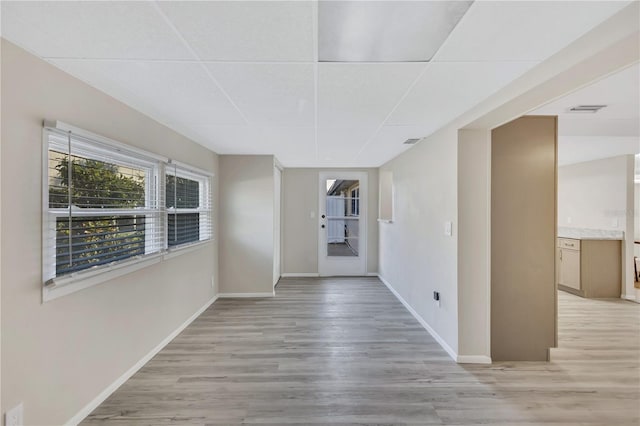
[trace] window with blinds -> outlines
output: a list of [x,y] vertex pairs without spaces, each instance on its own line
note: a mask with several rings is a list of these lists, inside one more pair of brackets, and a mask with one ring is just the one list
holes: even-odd
[[140,261],[169,249],[211,239],[211,225],[210,176],[187,167],[160,160],[154,155],[135,150],[129,150],[122,144],[110,143],[51,128],[45,128],[46,155],[46,184],[44,189],[45,215],[44,219],[43,268],[45,283],[89,270],[98,271],[122,264]]
[[198,174],[174,164],[168,164],[165,170],[166,174],[165,183],[167,215],[167,247],[174,247],[186,244],[211,239],[211,208],[209,182],[208,176]]

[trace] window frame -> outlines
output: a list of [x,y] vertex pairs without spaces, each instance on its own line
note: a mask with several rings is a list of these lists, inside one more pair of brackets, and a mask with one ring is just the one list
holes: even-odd
[[[214,174],[170,159],[84,130],[59,121],[45,121],[42,133],[42,240],[41,248],[42,262],[42,301],[46,302],[157,263],[180,254],[188,252],[213,241],[212,181]],[[75,154],[81,157],[111,163],[120,158],[124,166],[140,168],[142,164],[148,168],[145,172],[145,208],[113,209],[49,208],[49,164],[50,138],[52,137],[59,140],[52,145],[62,146],[59,139],[73,137],[76,142],[81,141],[81,149]],[[153,214],[157,219],[152,232],[145,232],[145,253],[105,264],[63,274],[56,277],[56,227],[50,225],[57,222],[51,218],[68,216],[70,210],[79,217],[90,216],[124,216]],[[207,238],[185,244],[169,247],[167,236],[168,221],[165,194],[166,169],[169,165],[179,168],[192,176],[197,176],[205,184],[201,186],[201,196],[207,203]],[[100,158],[100,152],[105,153],[105,158]]]
[[355,188],[351,189],[349,194],[351,199],[351,208],[350,215],[353,216],[359,216],[360,210],[360,198],[359,196],[360,188],[361,187],[357,186]]
[[[164,167],[163,183],[163,190],[165,190],[167,177],[170,176],[197,181],[199,184],[199,207],[195,208],[185,208],[167,207],[166,198],[164,196],[165,218],[165,247],[168,252],[179,250],[192,246],[204,243],[213,239],[213,222],[211,185],[211,174],[185,165],[179,162],[170,160]],[[198,241],[191,241],[175,245],[169,246],[169,235],[168,216],[171,214],[194,214],[199,213],[199,237]],[[202,220],[203,214],[207,221]]]

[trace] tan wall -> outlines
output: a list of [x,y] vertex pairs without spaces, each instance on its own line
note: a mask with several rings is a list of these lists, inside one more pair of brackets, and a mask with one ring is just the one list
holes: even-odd
[[459,341],[458,354],[463,357],[477,357],[466,360],[472,362],[488,362],[491,354],[490,341],[488,334],[490,311],[489,303],[490,299],[490,206],[491,132],[482,128],[481,130],[459,130],[458,135],[458,282]]
[[[318,273],[318,225],[319,175],[320,171],[329,171],[333,169],[295,168],[285,168],[283,175],[282,197],[283,201],[282,216],[283,246],[283,273]],[[377,225],[378,199],[378,170],[373,168],[366,169],[348,169],[355,171],[364,171],[368,172],[367,247],[367,273],[378,273],[378,229]],[[314,212],[314,219],[309,215]]]
[[[2,308],[2,411],[24,402],[26,424],[63,424],[138,361],[213,297],[217,291],[210,285],[217,272],[217,244],[212,242],[196,250],[121,277],[46,303],[41,304],[41,201],[42,119],[61,120],[96,133],[217,173],[217,155],[4,40],[2,44],[2,157],[1,161],[2,225]],[[217,203],[217,179],[214,179],[214,207]]]
[[555,272],[556,220],[557,117],[531,116],[520,118],[492,130],[491,177],[491,352],[493,361],[540,361],[548,359],[548,349],[556,344],[556,295]]
[[220,221],[224,224],[220,229],[220,293],[273,293],[274,234],[274,157],[266,155],[222,155],[220,159]]

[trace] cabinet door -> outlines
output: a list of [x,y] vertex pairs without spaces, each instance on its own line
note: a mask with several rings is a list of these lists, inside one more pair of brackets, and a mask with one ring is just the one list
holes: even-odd
[[579,290],[581,289],[580,278],[580,251],[567,249],[560,249],[559,284]]

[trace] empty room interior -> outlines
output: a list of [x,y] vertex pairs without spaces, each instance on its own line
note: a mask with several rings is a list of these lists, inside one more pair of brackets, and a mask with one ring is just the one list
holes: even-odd
[[0,2],[0,383],[0,425],[194,425],[239,424],[640,425],[640,0],[505,1],[479,0],[121,1],[4,1]]

